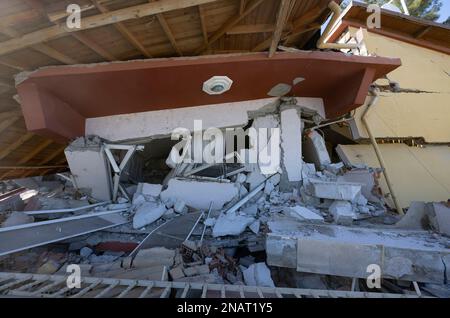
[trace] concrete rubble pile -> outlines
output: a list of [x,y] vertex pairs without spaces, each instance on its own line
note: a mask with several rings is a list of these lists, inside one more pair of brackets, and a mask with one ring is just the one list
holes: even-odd
[[[69,264],[80,264],[84,275],[103,277],[242,285],[267,287],[282,286],[301,288],[330,288],[350,285],[338,278],[367,279],[367,269],[374,264],[380,266],[383,277],[388,280],[383,290],[407,293],[414,291],[411,282],[419,282],[424,289],[445,291],[450,265],[450,208],[448,203],[413,203],[405,217],[396,216],[387,208],[379,186],[381,170],[364,167],[347,166],[340,162],[332,162],[322,136],[316,130],[306,130],[303,134],[303,158],[293,156],[283,144],[292,142],[286,136],[282,138],[283,159],[280,170],[274,173],[262,165],[242,162],[237,164],[169,164],[171,170],[161,182],[133,182],[132,171],[128,170],[128,181],[120,180],[116,200],[112,203],[112,189],[86,189],[92,178],[100,178],[101,184],[111,182],[110,172],[100,171],[95,175],[76,177],[76,183],[58,179],[47,192],[43,184],[36,186],[38,194],[27,202],[26,210],[65,209],[106,201],[86,213],[120,212],[109,216],[108,220],[123,219],[109,229],[93,230],[91,234],[81,235],[58,241],[58,245],[48,245],[4,257],[2,266],[5,271],[13,269],[48,274],[63,273]],[[98,167],[108,165],[102,151],[101,141],[94,138],[87,142],[77,141],[68,148],[72,160],[78,161],[76,152],[82,151],[82,160],[93,161]],[[47,214],[32,216],[16,210],[4,220],[2,226],[6,228],[38,221],[56,219],[62,215]],[[253,122],[254,127],[275,127],[283,125],[283,116],[270,115],[258,116]],[[178,220],[182,231],[175,234],[165,231]],[[299,116],[294,125],[304,126]],[[70,216],[81,215],[85,212],[69,212]]]

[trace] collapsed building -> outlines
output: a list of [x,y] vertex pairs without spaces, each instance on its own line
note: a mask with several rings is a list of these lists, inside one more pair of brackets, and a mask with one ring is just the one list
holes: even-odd
[[[0,233],[0,292],[10,296],[77,297],[238,297],[288,296],[303,297],[447,297],[450,260],[450,183],[445,170],[449,163],[447,93],[448,74],[441,70],[448,66],[449,43],[438,39],[448,28],[383,10],[382,18],[387,24],[380,30],[366,28],[367,7],[354,2],[343,12],[336,2],[323,1],[308,10],[295,6],[310,1],[282,1],[278,7],[273,33],[261,51],[218,55],[141,59],[103,63],[48,66],[17,74],[14,82],[27,130],[63,144],[68,169],[44,178],[16,178],[4,184],[8,191],[0,199],[4,219]],[[291,8],[298,11],[297,21],[323,22],[331,16],[321,35],[308,24],[297,22],[296,32],[284,31]],[[65,284],[72,265],[81,267],[82,287],[72,288]],[[425,28],[417,39],[405,40],[403,23]],[[261,4],[262,0],[245,4],[242,15]],[[423,103],[434,104],[428,118],[419,106]],[[310,35],[293,46],[294,38],[314,30]],[[371,288],[368,284],[369,275],[380,271]],[[423,78],[411,75],[429,68]],[[224,5],[235,1],[205,1]],[[208,41],[227,32],[220,29]],[[231,29],[239,20],[225,23]],[[49,166],[47,173],[61,168]]]

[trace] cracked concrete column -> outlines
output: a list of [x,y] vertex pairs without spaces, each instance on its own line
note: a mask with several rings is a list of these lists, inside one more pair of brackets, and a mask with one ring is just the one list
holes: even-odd
[[280,186],[280,190],[284,192],[289,192],[298,187],[302,177],[302,129],[303,129],[300,115],[300,111],[297,106],[290,104],[282,104],[280,107],[281,133],[281,166],[282,170]]

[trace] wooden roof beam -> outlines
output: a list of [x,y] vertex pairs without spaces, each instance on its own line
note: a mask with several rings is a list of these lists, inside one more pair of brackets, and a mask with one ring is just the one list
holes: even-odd
[[[168,24],[167,21],[162,13],[157,13],[156,16],[160,25],[170,42],[173,48],[179,56],[183,56],[183,55],[177,43],[173,33]],[[149,3],[151,3],[155,1],[156,0],[148,0]]]
[[414,35],[415,38],[418,39],[422,38],[427,33],[432,29],[432,26],[427,26],[425,27]]
[[[137,39],[129,30],[123,23],[119,22],[119,23],[114,24],[114,27],[121,33],[123,37],[146,57],[150,58],[152,57],[150,53],[148,51]],[[106,6],[105,6],[99,2],[101,1],[96,0],[92,0],[95,6],[101,13],[105,13],[109,12],[109,11]]]
[[27,132],[27,133],[23,135],[18,139],[14,142],[10,144],[6,147],[1,150],[0,153],[0,160],[4,158],[23,144],[33,137],[34,135],[33,133]]
[[[73,36],[79,41],[99,55],[105,59],[111,61],[117,60],[117,58],[104,49],[94,41],[84,34],[80,33],[72,33],[72,37]],[[37,11],[41,13],[41,15],[51,22],[49,17],[43,4],[40,0],[24,0],[28,5]],[[78,64],[74,61],[66,64]]]
[[275,53],[282,36],[283,30],[287,22],[294,4],[295,4],[295,0],[280,0],[279,10],[277,16],[276,24],[271,43],[269,51],[269,57],[272,57]]
[[183,56],[183,54],[180,49],[172,32],[163,14],[156,14],[157,18],[164,32],[168,38],[172,46],[176,52],[179,56]]
[[265,1],[263,0],[254,0],[247,5],[244,11],[241,15],[234,16],[227,20],[208,40],[208,45],[203,45],[195,51],[194,55],[201,54],[209,46],[216,41],[221,38],[224,34],[238,23],[249,14],[252,12],[260,5]]
[[240,0],[240,2],[239,15],[242,15],[244,13],[246,2],[246,0]]
[[83,22],[80,29],[68,29],[64,23],[35,31],[24,35],[19,38],[15,38],[7,41],[0,42],[0,55],[3,55],[27,47],[59,37],[64,36],[70,33],[75,33],[80,31],[99,27],[115,23],[161,13],[208,3],[217,1],[219,0],[166,0],[138,5],[83,18]]
[[[37,166],[41,166],[46,164],[48,163],[60,154],[66,147],[66,145],[63,145],[56,150],[52,152],[37,164]],[[27,177],[35,171],[31,170],[29,171],[27,171],[21,175],[21,178]],[[48,172],[46,169],[45,172],[42,174],[46,174]]]
[[[60,52],[46,44],[40,43],[32,46],[31,47],[32,49],[41,53],[53,59],[63,63],[66,64],[77,64],[77,61]],[[21,34],[13,29],[8,27],[3,27],[0,32],[11,38],[18,38],[22,35]]]
[[275,30],[275,26],[272,24],[252,24],[250,25],[238,25],[232,28],[225,33],[228,35],[235,35],[246,34],[263,33],[267,33],[272,32]]
[[[47,139],[40,143],[17,163],[18,166],[22,165],[26,163],[48,146],[52,143],[52,140]],[[3,179],[12,174],[14,170],[12,168],[11,170],[7,172],[0,176],[0,179]]]
[[7,118],[0,122],[0,133],[2,133],[6,130],[16,122],[20,119],[20,116],[12,116],[14,117]]

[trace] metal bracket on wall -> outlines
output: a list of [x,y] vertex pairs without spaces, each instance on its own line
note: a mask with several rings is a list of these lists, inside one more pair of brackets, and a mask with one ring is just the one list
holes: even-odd
[[[123,171],[127,164],[131,158],[135,151],[142,151],[145,147],[142,145],[131,145],[107,144],[103,144],[103,149],[107,157],[113,171],[114,175],[111,181],[112,187],[112,202],[116,202],[119,189],[125,197],[129,200],[131,199],[125,189],[120,185],[120,178]],[[114,157],[111,150],[125,150],[127,151],[125,155],[119,164]]]

